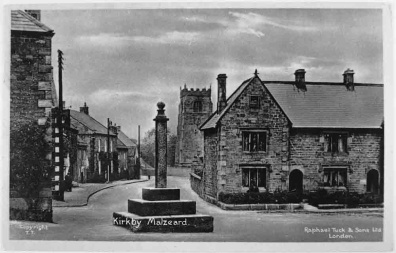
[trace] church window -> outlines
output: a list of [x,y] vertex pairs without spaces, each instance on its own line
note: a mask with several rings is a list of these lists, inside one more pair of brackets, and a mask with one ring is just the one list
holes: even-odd
[[201,112],[202,110],[202,101],[194,101],[193,106],[193,111],[196,112]]

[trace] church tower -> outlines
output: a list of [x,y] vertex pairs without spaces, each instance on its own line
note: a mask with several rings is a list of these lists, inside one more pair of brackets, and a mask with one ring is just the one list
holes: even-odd
[[180,90],[180,100],[178,118],[177,134],[176,159],[176,164],[180,166],[190,166],[195,156],[199,156],[203,154],[203,135],[198,128],[212,113],[211,89],[204,88],[201,90],[191,88],[189,91],[185,85],[183,89]]

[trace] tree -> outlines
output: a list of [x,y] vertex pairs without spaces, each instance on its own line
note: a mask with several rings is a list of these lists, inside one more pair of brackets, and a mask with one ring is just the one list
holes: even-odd
[[151,166],[154,167],[155,165],[155,130],[154,128],[146,132],[144,137],[140,148],[141,154],[141,158],[147,163]]
[[177,135],[170,133],[169,135],[168,133],[167,149],[168,157],[167,155],[167,160],[168,166],[169,166],[173,167],[175,164],[176,144],[177,144]]
[[[153,128],[146,132],[141,145],[141,155],[143,160],[153,167],[155,166],[155,128]],[[175,162],[175,157],[176,143],[177,137],[175,134],[171,133],[170,129],[168,127],[167,134],[167,153],[168,157],[167,160],[168,166],[174,166]]]

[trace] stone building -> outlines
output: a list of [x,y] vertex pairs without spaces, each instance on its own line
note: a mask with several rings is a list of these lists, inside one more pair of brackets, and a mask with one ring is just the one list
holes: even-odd
[[[81,161],[80,168],[73,174],[74,176],[73,180],[79,182],[98,182],[107,180],[107,166],[109,160],[112,167],[110,173],[114,173],[114,159],[117,159],[116,163],[118,163],[117,144],[117,126],[110,126],[110,130],[108,134],[107,128],[91,116],[89,114],[89,108],[85,103],[84,106],[80,107],[80,111],[70,110],[70,116],[72,128],[77,129],[78,133],[79,146],[81,147],[79,160]],[[110,153],[110,159],[107,158],[108,148]],[[108,146],[108,135],[110,140],[109,147]]]
[[118,129],[118,134],[117,147],[119,159],[119,173],[128,173],[128,177],[131,179],[136,179],[140,178],[140,174],[139,172],[140,168],[136,167],[135,153],[136,153],[137,146],[135,142],[131,139],[123,132],[121,131],[121,127],[117,125]]
[[180,100],[178,117],[177,136],[177,141],[175,155],[175,164],[182,166],[190,166],[195,156],[199,156],[202,155],[203,149],[203,136],[197,127],[200,125],[210,116],[212,112],[211,89],[204,88],[201,90],[191,88],[189,91],[185,85],[183,89],[180,90]]
[[323,188],[329,191],[345,190],[361,193],[370,192],[377,193],[382,192],[384,174],[383,169],[383,141],[384,136],[383,105],[383,84],[354,83],[354,72],[348,69],[344,74],[344,81],[339,83],[319,82],[305,82],[305,71],[300,69],[295,72],[296,81],[262,81],[256,72],[254,76],[243,82],[229,98],[225,99],[227,75],[218,75],[219,95],[217,109],[200,127],[204,135],[204,154],[203,163],[195,162],[191,176],[192,188],[204,199],[217,199],[220,192],[234,193],[246,192],[251,184],[257,185],[261,191],[290,190],[308,191]]
[[[53,30],[40,22],[40,11],[29,10],[25,12],[20,10],[11,11],[11,68],[10,93],[11,97],[10,110],[10,123],[11,130],[19,128],[21,125],[34,122],[35,124],[44,125],[49,116],[51,109],[57,102],[56,93],[53,78],[51,59],[52,37],[55,35]],[[27,13],[33,14],[35,18]]]
[[[11,13],[11,43],[10,76],[10,134],[14,133],[30,127],[40,126],[46,129],[49,145],[46,159],[51,167],[52,151],[52,144],[51,119],[50,115],[52,107],[57,104],[57,98],[53,78],[51,58],[52,38],[55,32],[50,28],[40,22],[41,14],[39,10],[13,10]],[[51,221],[52,217],[51,182],[49,178],[48,182],[41,182],[42,189],[37,199],[31,201],[35,204],[28,204],[26,196],[22,196],[11,188],[10,209],[10,219],[25,219]],[[11,157],[16,150],[10,149]]]

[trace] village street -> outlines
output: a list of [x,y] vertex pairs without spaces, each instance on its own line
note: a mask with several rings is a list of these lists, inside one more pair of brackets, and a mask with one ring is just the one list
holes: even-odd
[[[21,222],[11,221],[10,239],[47,240],[73,240],[118,241],[175,241],[242,242],[246,241],[253,242],[311,242],[323,241],[327,242],[336,241],[381,241],[383,232],[374,232],[372,228],[383,231],[383,218],[381,213],[372,213],[324,214],[300,212],[296,213],[266,213],[255,211],[225,211],[200,199],[190,188],[188,177],[182,175],[183,173],[168,177],[168,187],[181,187],[181,199],[191,199],[197,201],[197,213],[213,215],[214,219],[214,232],[189,234],[177,233],[170,234],[152,233],[133,233],[122,227],[113,226],[112,212],[117,211],[127,211],[127,198],[141,198],[141,187],[154,187],[154,177],[149,181],[119,186],[101,191],[91,197],[87,206],[83,207],[54,207],[54,224],[49,223]],[[39,225],[32,229],[33,233],[26,233],[27,225]],[[330,229],[330,232],[314,232],[322,229]],[[351,238],[338,239],[329,237],[344,236]],[[347,232],[350,227],[355,232]],[[334,233],[333,228],[339,231]]]

